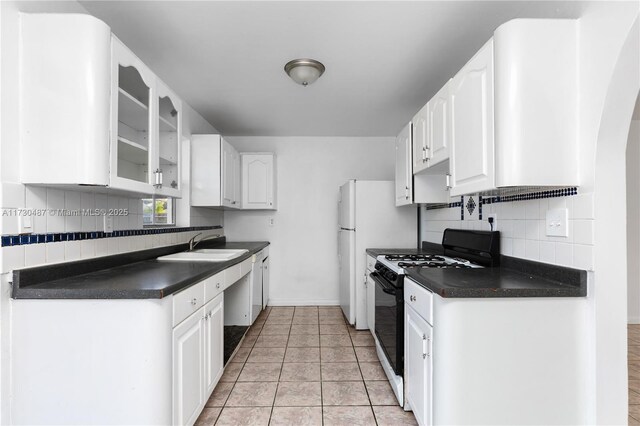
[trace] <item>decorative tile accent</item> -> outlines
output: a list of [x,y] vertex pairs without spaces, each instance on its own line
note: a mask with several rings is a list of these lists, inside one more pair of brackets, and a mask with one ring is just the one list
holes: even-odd
[[[567,188],[563,188],[544,191],[533,192],[524,194],[485,196],[479,196],[479,205],[480,213],[482,204],[493,204],[507,202],[521,201],[551,198],[571,196],[578,195],[578,187],[569,187]],[[432,210],[448,208],[459,207],[462,205],[462,196],[461,198],[461,202],[438,204],[430,204],[425,206],[425,210]],[[464,216],[464,208],[461,208],[462,214]],[[481,215],[478,219],[482,219]],[[461,220],[465,219],[461,216]]]
[[58,233],[36,234],[10,235],[3,235],[1,238],[1,247],[66,241],[77,241],[94,239],[139,236],[176,233],[194,231],[202,231],[223,228],[220,226],[199,226],[197,227],[181,227],[120,230],[107,233],[102,231],[84,232],[72,232]]
[[476,203],[472,196],[470,196],[465,206],[470,215],[472,215],[476,208]]

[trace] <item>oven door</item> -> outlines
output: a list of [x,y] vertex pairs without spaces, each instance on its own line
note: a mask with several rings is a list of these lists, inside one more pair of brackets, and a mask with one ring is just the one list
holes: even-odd
[[402,376],[403,372],[404,339],[404,304],[403,289],[394,286],[376,272],[374,272],[370,275],[376,284],[375,289],[375,333],[382,348],[392,368],[397,375]]

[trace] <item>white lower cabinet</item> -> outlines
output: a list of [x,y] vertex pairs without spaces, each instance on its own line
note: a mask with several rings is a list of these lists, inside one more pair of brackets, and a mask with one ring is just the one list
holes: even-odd
[[406,303],[405,322],[405,331],[406,335],[405,344],[405,356],[406,398],[412,409],[415,417],[420,425],[432,425],[432,353],[431,348],[433,327]]
[[205,374],[205,396],[210,395],[222,375],[224,368],[224,305],[223,298],[224,294],[222,293],[206,304],[204,308],[205,322],[204,328],[205,342],[204,366]]
[[205,399],[204,378],[204,354],[205,350],[204,315],[204,308],[202,308],[173,329],[173,425],[189,425],[194,424],[200,412]]

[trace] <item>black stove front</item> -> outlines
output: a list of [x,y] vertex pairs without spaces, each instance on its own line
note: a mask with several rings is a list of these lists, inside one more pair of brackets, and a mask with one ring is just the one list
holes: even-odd
[[376,271],[370,275],[376,284],[375,289],[375,334],[385,355],[394,371],[399,376],[403,376],[404,356],[404,303],[403,282],[404,276],[395,273],[382,264],[376,263]]

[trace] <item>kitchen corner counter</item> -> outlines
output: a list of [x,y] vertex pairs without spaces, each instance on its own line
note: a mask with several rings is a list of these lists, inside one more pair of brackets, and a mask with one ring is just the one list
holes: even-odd
[[189,247],[185,244],[93,259],[38,267],[14,271],[12,297],[16,299],[160,299],[182,290],[219,272],[243,261],[268,246],[270,242],[227,242],[223,239],[202,242],[199,248],[231,249],[245,249],[249,252],[232,260],[221,262],[187,262],[157,261],[157,257],[186,250]]
[[583,297],[587,295],[587,275],[586,271],[505,256],[501,256],[501,266],[491,268],[457,269],[441,269],[437,268],[425,269],[405,269],[405,275],[415,281],[422,286],[444,298],[510,298],[533,297]]

